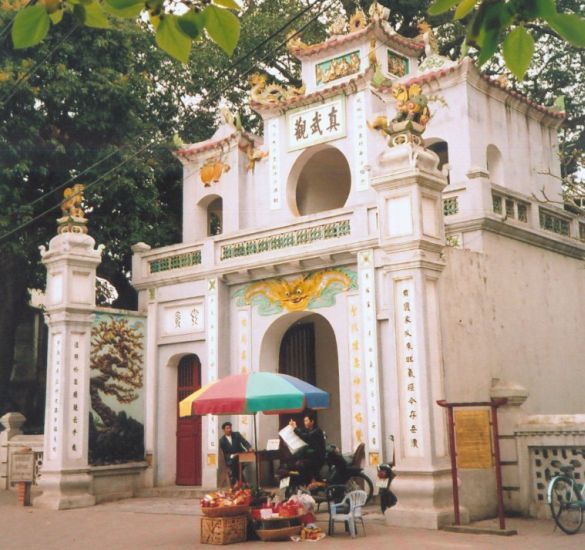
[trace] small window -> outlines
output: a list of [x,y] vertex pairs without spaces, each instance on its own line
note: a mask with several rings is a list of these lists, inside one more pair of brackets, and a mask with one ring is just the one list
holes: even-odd
[[487,148],[486,155],[486,161],[487,169],[489,173],[490,181],[495,184],[504,186],[503,161],[502,156],[499,150],[496,146],[490,144]]
[[208,227],[207,232],[208,236],[213,236],[222,234],[223,220],[223,214],[222,210],[223,202],[221,197],[218,197],[209,204],[207,210],[208,214],[207,221],[207,225]]

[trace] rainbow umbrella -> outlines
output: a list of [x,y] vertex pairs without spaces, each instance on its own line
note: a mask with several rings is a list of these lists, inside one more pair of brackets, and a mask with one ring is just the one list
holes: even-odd
[[219,415],[236,414],[240,415],[261,412],[269,414],[301,412],[306,409],[323,409],[328,407],[330,394],[308,383],[289,375],[265,372],[254,372],[245,374],[233,375],[213,382],[201,388],[180,402],[180,416],[215,414]]
[[265,372],[256,372],[229,376],[215,381],[201,388],[181,401],[179,405],[180,416],[215,414],[220,415],[239,414],[237,415],[254,414],[254,438],[256,458],[256,479],[259,484],[259,470],[256,419],[256,413],[263,412],[267,414],[290,413],[301,412],[306,409],[323,409],[329,407],[329,394],[315,386],[289,375]]

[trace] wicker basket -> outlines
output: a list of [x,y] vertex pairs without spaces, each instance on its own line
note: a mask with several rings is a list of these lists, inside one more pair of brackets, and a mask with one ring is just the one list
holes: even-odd
[[235,505],[233,506],[209,507],[201,507],[202,512],[204,516],[209,517],[228,517],[249,514],[250,510],[250,506],[246,505]]
[[256,530],[257,534],[261,540],[266,542],[273,541],[280,541],[289,540],[291,536],[298,535],[302,528],[301,524],[297,526],[288,527],[276,529],[268,529]]
[[247,528],[248,518],[246,514],[241,516],[225,517],[219,517],[215,518],[209,517],[201,517],[201,544],[223,545],[237,543],[246,541],[247,537]]

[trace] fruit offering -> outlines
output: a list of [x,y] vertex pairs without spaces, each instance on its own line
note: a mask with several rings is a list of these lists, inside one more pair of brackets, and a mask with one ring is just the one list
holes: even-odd
[[220,491],[207,494],[201,499],[201,508],[213,508],[231,506],[249,505],[251,501],[252,497],[250,489],[237,489],[235,488],[226,492]]
[[321,529],[317,527],[303,527],[300,533],[300,540],[319,540],[323,537],[323,533]]

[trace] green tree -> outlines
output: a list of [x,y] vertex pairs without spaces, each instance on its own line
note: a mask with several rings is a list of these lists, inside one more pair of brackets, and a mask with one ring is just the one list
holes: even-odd
[[[86,195],[91,208],[90,232],[98,241],[109,245],[99,272],[121,289],[121,305],[130,305],[132,298],[125,291],[129,284],[125,275],[129,269],[128,243],[144,240],[161,245],[178,238],[177,218],[168,215],[167,198],[171,187],[179,185],[178,170],[168,150],[161,147],[152,148],[132,159],[133,150],[172,133],[180,110],[175,88],[158,86],[156,74],[170,80],[174,71],[176,79],[183,70],[155,46],[151,35],[122,21],[109,31],[76,30],[56,51],[50,63],[43,63],[15,88],[20,76],[45,57],[75,23],[65,20],[45,42],[30,51],[4,49],[0,64],[0,235],[26,221],[34,214],[57,203],[62,195],[60,191],[31,207],[30,202],[42,196],[98,160],[110,155],[106,162],[80,177],[79,182],[91,181],[123,160],[129,161]],[[44,274],[39,262],[38,247],[55,234],[57,210],[0,244],[0,304],[0,408],[7,408],[14,349],[14,337],[19,315],[27,303],[27,288],[44,288]],[[12,14],[3,11],[2,18],[8,21]],[[137,47],[143,54],[136,55]]]
[[[71,178],[80,183],[88,183],[113,170],[104,180],[84,193],[89,210],[89,231],[96,241],[107,245],[98,274],[115,284],[120,296],[115,307],[136,307],[136,295],[130,284],[131,245],[142,240],[156,247],[181,241],[181,166],[164,143],[178,132],[186,143],[209,138],[218,120],[218,103],[222,94],[228,105],[238,110],[247,100],[247,80],[237,75],[256,66],[256,59],[269,52],[271,58],[257,65],[259,70],[275,65],[277,78],[295,80],[299,72],[284,49],[273,51],[286,31],[251,58],[245,58],[236,70],[229,70],[231,61],[214,42],[203,42],[187,68],[157,49],[153,32],[126,20],[114,21],[110,30],[75,28],[75,20],[66,13],[62,21],[36,48],[16,50],[9,48],[9,37],[1,37],[0,78],[0,236],[59,202],[62,191],[31,204]],[[38,245],[45,244],[56,232],[57,209],[0,243],[0,408],[0,413],[7,408],[14,352],[14,338],[20,312],[26,307],[28,288],[44,288],[45,272],[39,261]],[[300,1],[277,0],[263,8],[253,5],[242,16],[242,41],[234,57],[238,58],[254,47],[304,7]],[[0,9],[0,20],[6,25],[14,16],[15,10]],[[322,37],[322,25],[317,22],[306,31]],[[101,159],[107,160],[78,178],[80,172]],[[316,10],[299,19],[297,29],[309,20]],[[153,141],[157,144],[135,157],[136,152]],[[255,125],[258,121],[249,114],[243,118]],[[127,161],[121,168],[112,170],[122,161]],[[225,87],[224,94],[215,93]]]

